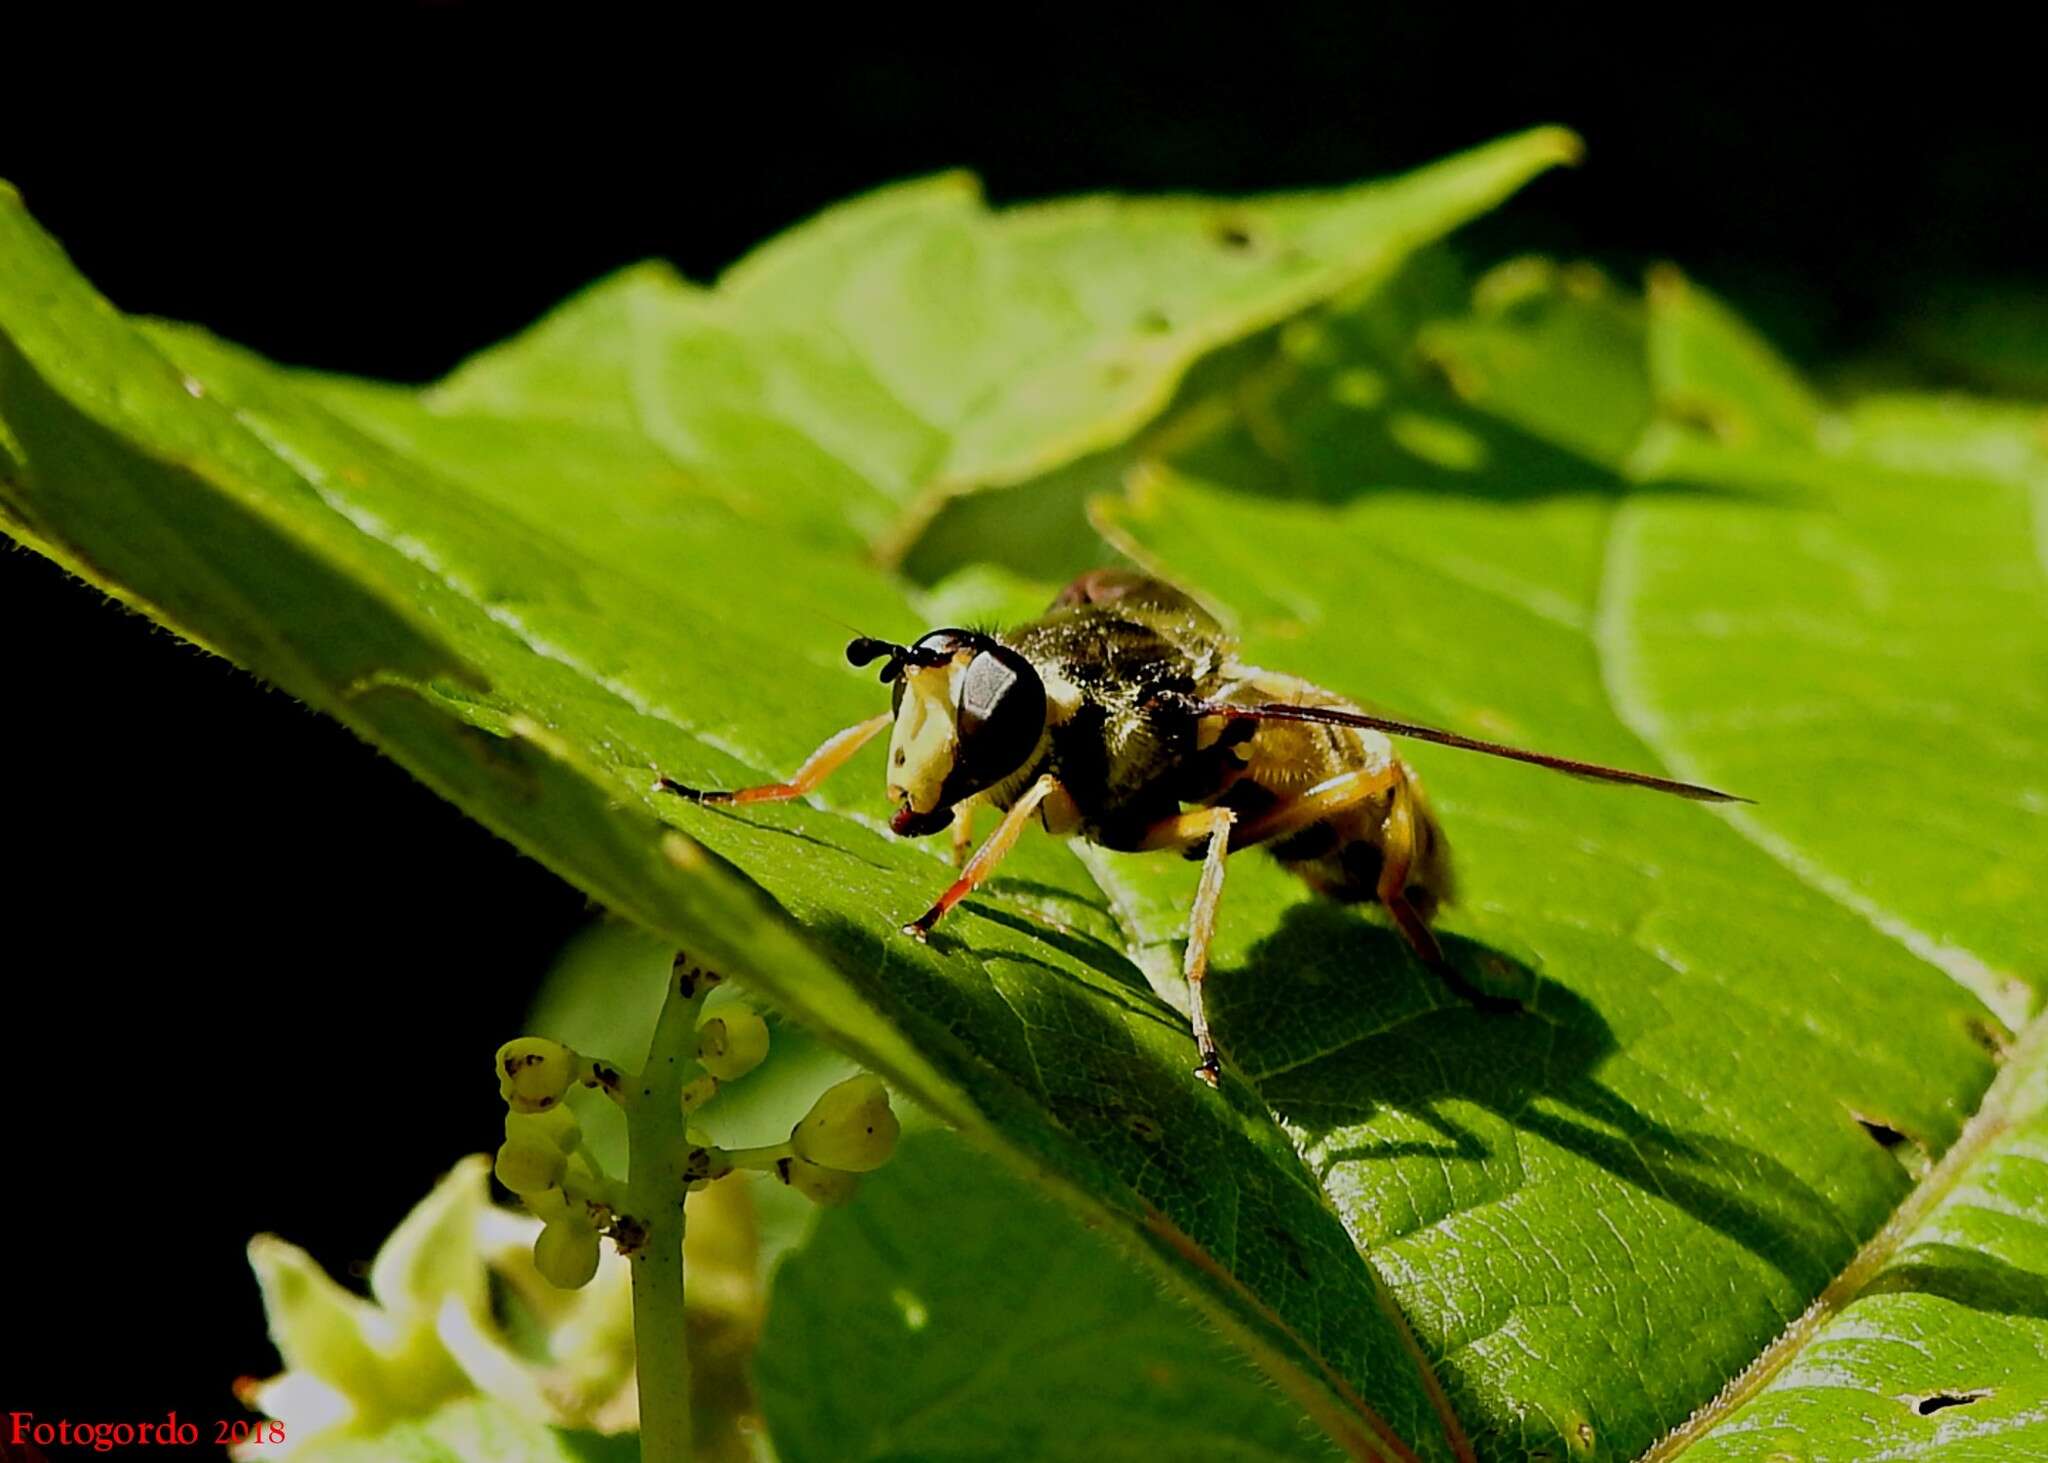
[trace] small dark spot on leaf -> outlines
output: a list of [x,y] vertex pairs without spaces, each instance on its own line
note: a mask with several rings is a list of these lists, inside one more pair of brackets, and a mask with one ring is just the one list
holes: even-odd
[[1139,1141],[1147,1143],[1157,1143],[1163,1139],[1164,1129],[1160,1122],[1148,1114],[1140,1113],[1131,1113],[1125,1117],[1125,1125],[1128,1132]]
[[1965,1029],[1968,1035],[1995,1059],[2002,1061],[2009,1052],[2010,1036],[1998,1025],[1981,1017],[1972,1016],[1965,1021]]
[[1914,1404],[1914,1409],[1920,1416],[1929,1416],[1946,1408],[1970,1405],[1990,1395],[1989,1389],[1967,1392],[1937,1392],[1918,1399]]
[[1276,1246],[1291,1269],[1305,1282],[1311,1279],[1311,1273],[1298,1241],[1291,1233],[1276,1226],[1265,1226],[1266,1237]]
[[1212,226],[1212,237],[1219,246],[1235,252],[1248,252],[1256,246],[1257,239],[1244,220],[1230,217],[1224,217],[1216,220]]
[[1165,312],[1153,307],[1141,313],[1136,323],[1139,331],[1153,334],[1168,333],[1172,328],[1172,322]]
[[1880,1147],[1890,1151],[1907,1141],[1906,1135],[1898,1130],[1886,1124],[1859,1114],[1852,1114],[1857,1122]]

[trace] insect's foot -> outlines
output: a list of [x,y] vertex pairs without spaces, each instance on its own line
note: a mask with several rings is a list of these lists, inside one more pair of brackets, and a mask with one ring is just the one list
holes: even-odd
[[670,793],[694,804],[717,804],[732,801],[732,795],[728,793],[702,790],[684,785],[665,775],[657,774],[653,787],[654,791]]
[[937,920],[937,913],[934,911],[902,926],[901,932],[922,944],[927,943],[930,932]]
[[1503,1015],[1524,1013],[1527,1009],[1522,999],[1492,993],[1475,984],[1444,962],[1433,967],[1434,971],[1450,990],[1471,1008],[1485,1014]]
[[1201,1060],[1193,1070],[1195,1075],[1213,1089],[1220,1088],[1220,1064],[1218,1056],[1214,1051],[1203,1053]]

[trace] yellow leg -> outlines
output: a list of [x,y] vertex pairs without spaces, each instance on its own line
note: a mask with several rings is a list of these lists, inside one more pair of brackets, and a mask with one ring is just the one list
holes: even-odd
[[1059,789],[1059,782],[1050,773],[1039,777],[1009,809],[995,831],[969,861],[959,877],[923,915],[903,928],[903,932],[919,940],[924,940],[938,920],[988,878],[1013,846],[1029,818],[1043,800]]
[[1293,798],[1278,804],[1241,824],[1232,839],[1239,848],[1279,839],[1342,812],[1381,793],[1400,782],[1399,766],[1391,764],[1379,770],[1354,770],[1331,777]]
[[806,795],[849,760],[863,746],[892,722],[892,714],[885,713],[840,731],[819,746],[788,781],[729,791],[704,791],[687,787],[665,776],[657,776],[656,787],[696,803],[734,805],[790,800]]
[[1192,909],[1183,970],[1188,989],[1190,1024],[1198,1052],[1197,1076],[1214,1088],[1220,1081],[1220,1062],[1206,1014],[1205,985],[1210,950],[1236,815],[1228,808],[1208,807],[1164,819],[1149,830],[1141,845],[1145,850],[1185,846],[1207,838],[1203,870]]
[[979,805],[976,800],[971,799],[956,805],[952,830],[952,859],[956,868],[964,868],[969,859],[972,847],[975,812]]

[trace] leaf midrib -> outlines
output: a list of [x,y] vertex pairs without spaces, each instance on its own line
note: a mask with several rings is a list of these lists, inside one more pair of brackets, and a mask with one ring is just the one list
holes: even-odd
[[[2011,1030],[2025,1023],[2032,1000],[2024,984],[1975,952],[1929,935],[1900,913],[1860,894],[1843,878],[1826,869],[1793,840],[1766,827],[1743,808],[1715,809],[1721,820],[1805,888],[1852,913],[1880,935],[1953,982],[1985,1006]],[[1626,500],[1607,511],[1590,638],[1603,694],[1617,722],[1654,754],[1669,776],[1696,780],[1706,774],[1660,740],[1661,717],[1628,693],[1617,675],[1615,641],[1623,632],[1616,582],[1621,573],[1623,515],[1654,510]]]
[[1985,1095],[1978,1110],[1932,1172],[1912,1188],[1892,1215],[1799,1317],[1709,1402],[1645,1453],[1639,1463],[1663,1463],[1682,1454],[1769,1385],[1831,1318],[1848,1306],[1879,1273],[1904,1240],[1967,1175],[1975,1159],[2006,1131],[2011,1117],[2004,1104],[2048,1041],[2048,1012],[2026,1025]]

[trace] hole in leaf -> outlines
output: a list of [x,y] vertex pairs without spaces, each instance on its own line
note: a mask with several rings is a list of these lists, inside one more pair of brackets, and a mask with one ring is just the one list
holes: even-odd
[[1946,1408],[1970,1405],[1990,1395],[1989,1389],[1966,1392],[1937,1392],[1918,1399],[1913,1405],[1916,1413],[1922,1416],[1929,1416]]
[[1872,1141],[1889,1154],[1910,1174],[1916,1178],[1922,1177],[1931,1166],[1932,1159],[1925,1145],[1911,1134],[1885,1121],[1850,1109],[1849,1114]]
[[1127,1131],[1137,1140],[1147,1143],[1158,1143],[1164,1138],[1164,1126],[1149,1114],[1137,1113],[1126,1114],[1124,1121]]

